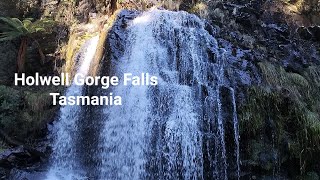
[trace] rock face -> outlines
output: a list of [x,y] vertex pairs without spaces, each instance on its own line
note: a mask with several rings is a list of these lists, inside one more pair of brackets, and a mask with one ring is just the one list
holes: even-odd
[[4,0],[0,1],[0,16],[17,16],[17,11],[13,11],[16,9],[16,5],[18,1],[16,0]]
[[313,26],[308,28],[309,30],[312,34],[314,39],[320,42],[320,26]]
[[25,170],[17,169],[15,168],[11,170],[9,175],[9,179],[14,180],[19,180],[17,179],[26,180],[43,180],[47,178],[46,173],[47,172],[41,171]]
[[306,40],[311,40],[320,42],[320,26],[312,26],[308,27],[299,27],[297,30],[298,34],[299,32],[300,37]]
[[29,174],[25,171],[22,170],[24,169],[28,169],[28,171],[33,171],[37,169],[41,162],[43,164],[43,160],[48,158],[48,150],[44,144],[43,147],[34,149],[32,148],[27,148],[23,146],[15,147],[17,148],[8,149],[0,153],[0,178],[2,179],[6,179],[10,177],[8,176],[20,177],[18,178],[12,178],[15,179],[22,179],[26,177],[28,177],[28,179],[32,179],[32,174],[33,173]]
[[[238,109],[240,124],[242,171],[245,175],[243,179],[261,179],[276,176],[280,178],[305,178],[320,172],[318,165],[319,158],[314,158],[320,151],[316,129],[320,128],[318,105],[320,101],[319,92],[319,68],[320,61],[319,26],[309,26],[296,29],[295,25],[290,24],[290,18],[280,9],[274,9],[278,1],[272,3],[265,1],[259,1],[255,3],[231,1],[233,2],[217,2],[209,5],[208,21],[215,27],[221,45],[235,56],[238,63],[238,70],[246,63],[249,73],[261,81],[252,81],[250,85],[243,83],[239,85],[238,94]],[[299,153],[303,158],[304,167],[301,167]],[[306,129],[307,136],[299,136],[304,133],[300,129]],[[308,154],[303,151],[309,148]],[[312,136],[315,141],[309,141]],[[251,69],[250,63],[254,64]],[[236,82],[241,82],[239,78]]]
[[18,46],[19,46],[17,42],[0,42],[0,65],[1,63],[0,70],[0,84],[12,84],[14,76],[14,72],[16,71],[16,63],[18,50]]
[[0,16],[19,17],[28,17],[39,18],[41,14],[40,3],[41,3],[40,0],[26,0],[22,1],[18,0],[2,0],[0,3]]
[[313,34],[307,29],[309,28],[303,27],[299,27],[297,30],[298,34],[299,32],[300,37],[306,40],[311,40],[313,38]]

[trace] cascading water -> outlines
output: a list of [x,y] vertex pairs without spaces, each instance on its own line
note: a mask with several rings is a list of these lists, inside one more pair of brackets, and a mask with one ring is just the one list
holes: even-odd
[[[103,123],[105,122],[101,135],[100,149],[104,149],[101,154],[101,164],[99,174],[100,179],[228,179],[228,172],[227,152],[225,142],[224,122],[221,99],[220,86],[228,86],[224,81],[224,63],[223,53],[219,50],[217,42],[204,28],[204,23],[198,18],[185,12],[174,12],[154,9],[135,18],[126,29],[127,36],[122,57],[111,58],[111,65],[115,74],[120,75],[127,72],[131,72],[138,76],[145,71],[159,77],[159,83],[158,87],[134,86],[118,86],[113,89],[114,94],[123,96],[123,106],[104,107]],[[239,148],[235,99],[232,88],[232,101],[235,145],[237,167],[234,173],[235,177],[239,177]]]
[[[90,179],[110,180],[115,179],[157,179],[161,180],[170,179],[238,179],[240,175],[239,144],[238,123],[236,109],[236,101],[234,89],[225,76],[225,57],[224,50],[219,48],[217,41],[205,28],[205,23],[195,16],[184,12],[174,12],[163,10],[153,9],[138,16],[133,12],[134,18],[128,18],[120,13],[116,23],[109,33],[108,50],[99,75],[115,75],[123,79],[122,75],[127,72],[139,76],[143,73],[148,73],[159,77],[159,82],[157,86],[126,86],[120,84],[107,90],[96,88],[90,92],[96,95],[104,95],[111,92],[115,95],[122,97],[122,106],[93,106],[86,111],[77,106],[67,106],[61,108],[61,117],[55,126],[56,130],[56,139],[53,147],[53,165],[48,177],[59,179],[56,171],[60,172],[62,179],[67,175],[72,179],[77,179],[76,175],[83,174]],[[82,161],[78,159],[84,151],[79,151],[80,146],[73,143],[82,134],[78,124],[81,114],[87,114],[86,117],[92,118],[90,122],[97,123],[92,131],[98,132],[98,142],[90,147],[86,147],[91,154],[87,155],[98,159],[90,160],[90,167]],[[97,39],[92,39],[81,66],[87,67],[83,73],[87,73],[90,61],[93,56],[91,50],[95,49]],[[71,87],[67,90],[67,95],[82,95],[82,87]],[[232,136],[227,136],[226,127],[231,122]]]
[[[79,130],[78,126],[81,115],[82,110],[81,106],[76,105],[74,106],[65,106],[60,108],[59,119],[54,126],[53,133],[54,138],[52,160],[52,166],[49,171],[47,179],[49,180],[70,179],[80,179],[79,172],[81,175],[81,167],[78,161],[76,139],[79,134],[78,132]],[[79,65],[76,72],[86,77],[89,71],[90,64],[94,56],[99,39],[98,36],[89,40],[82,49],[82,53],[79,58]],[[83,93],[84,86],[78,86],[73,83],[66,91],[66,96],[81,96]]]

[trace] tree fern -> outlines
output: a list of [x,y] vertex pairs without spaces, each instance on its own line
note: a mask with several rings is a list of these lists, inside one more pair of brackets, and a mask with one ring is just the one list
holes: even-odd
[[[45,31],[45,27],[49,24],[53,24],[52,21],[48,20],[41,20],[34,22],[32,22],[33,18],[27,18],[23,20],[22,21],[16,18],[14,18],[0,17],[0,41],[8,41],[20,38],[21,40],[20,48],[19,49],[17,61],[18,71],[21,72],[24,70],[25,56],[27,46],[28,42],[28,39],[33,39],[33,34],[41,31]],[[38,46],[41,57],[42,62],[44,62],[44,56],[41,50],[40,46]]]
[[19,19],[15,18],[10,18],[0,17],[0,25],[1,23],[0,30],[0,41],[5,41],[12,40],[19,37],[24,36],[26,36],[29,32],[24,25]]

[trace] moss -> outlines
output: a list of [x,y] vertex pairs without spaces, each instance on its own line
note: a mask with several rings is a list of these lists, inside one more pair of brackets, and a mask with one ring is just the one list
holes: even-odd
[[200,16],[201,17],[207,17],[208,15],[208,7],[205,3],[201,2],[200,2],[196,4],[188,11],[188,12],[196,14]]
[[94,58],[91,64],[89,72],[91,76],[96,76],[98,73],[101,67],[101,60],[102,60],[105,53],[105,50],[108,49],[108,44],[106,41],[108,37],[109,33],[110,29],[111,30],[121,11],[122,10],[117,10],[107,21],[103,27],[99,34],[99,40]]
[[[320,119],[319,115],[320,87],[320,76],[319,66],[312,66],[306,69],[300,74],[285,71],[281,66],[267,62],[258,63],[264,82],[260,87],[251,87],[247,89],[247,101],[241,105],[239,111],[241,136],[248,137],[255,140],[264,139],[265,142],[273,145],[276,149],[278,148],[282,153],[287,155],[291,161],[299,162],[300,166],[300,170],[302,174],[309,168],[318,161],[317,156],[320,152]],[[273,137],[268,137],[271,133]]]
[[62,47],[62,51],[61,52],[63,55],[63,57],[66,61],[64,69],[64,72],[71,73],[73,69],[75,64],[73,63],[75,62],[74,60],[77,54],[81,47],[85,42],[87,40],[92,37],[93,37],[94,34],[92,34],[85,32],[72,32],[69,38],[68,45],[67,43],[66,47]]
[[268,144],[264,143],[260,141],[253,140],[251,143],[250,141],[251,147],[250,151],[251,155],[251,160],[253,161],[249,162],[254,166],[261,166],[261,168],[265,171],[272,171],[274,167],[277,162],[277,152]]

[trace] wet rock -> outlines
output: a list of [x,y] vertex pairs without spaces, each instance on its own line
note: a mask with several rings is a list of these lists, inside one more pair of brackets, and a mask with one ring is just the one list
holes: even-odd
[[10,170],[9,180],[42,180],[46,178],[46,173],[44,172],[35,171],[31,170],[26,170],[16,169],[17,168]]
[[0,179],[10,179],[15,180],[19,179],[32,180],[36,180],[35,176],[36,177],[41,177],[37,171],[42,163],[49,157],[50,151],[46,142],[44,142],[33,148],[28,148],[23,146],[15,147],[17,148],[8,149],[0,153]]
[[307,40],[311,40],[313,37],[312,33],[307,29],[309,28],[303,27],[299,27],[297,30],[298,33],[301,38]]
[[8,174],[10,173],[10,170],[8,170],[4,168],[0,167],[0,179],[2,180],[6,179]]
[[[130,21],[136,17],[141,13],[137,11],[123,10],[121,10],[116,16],[116,18],[113,23],[113,25],[110,30],[108,34],[108,39],[106,42],[106,46],[108,50],[105,52],[105,56],[108,57],[116,59],[119,57],[121,57],[124,52],[125,44],[123,43],[127,37],[127,33],[128,33],[126,28]],[[113,70],[112,69],[105,68],[101,69],[101,73],[108,73]],[[102,66],[106,67],[109,67],[108,62],[103,62],[106,63]]]
[[314,40],[319,41],[320,41],[320,26],[312,26],[307,29],[312,33]]
[[190,10],[194,5],[196,2],[195,0],[182,0],[181,4],[179,6],[179,10],[186,11]]
[[286,25],[280,25],[272,23],[273,24],[268,24],[262,23],[262,26],[263,30],[266,34],[268,39],[275,41],[276,41],[276,44],[286,44],[290,43],[290,40],[288,38],[289,35],[288,28]]
[[0,154],[0,166],[6,168],[10,168],[12,166],[11,162],[13,162],[13,156],[11,156],[15,153],[18,153],[22,151],[23,151],[22,148],[23,147],[19,147],[15,149],[10,149],[6,150]]
[[314,26],[306,27],[302,26],[297,29],[297,31],[299,35],[302,39],[309,40],[320,41],[320,26]]
[[12,149],[8,149],[1,153],[0,154],[0,167],[10,169],[14,167],[29,167],[41,162],[43,158],[47,156],[46,153],[47,150],[39,149],[28,148],[21,146]]
[[240,13],[236,15],[236,22],[243,25],[244,27],[249,28],[253,28],[258,24],[258,20],[259,16],[257,16],[257,12],[254,10],[250,8],[243,8],[239,9]]

